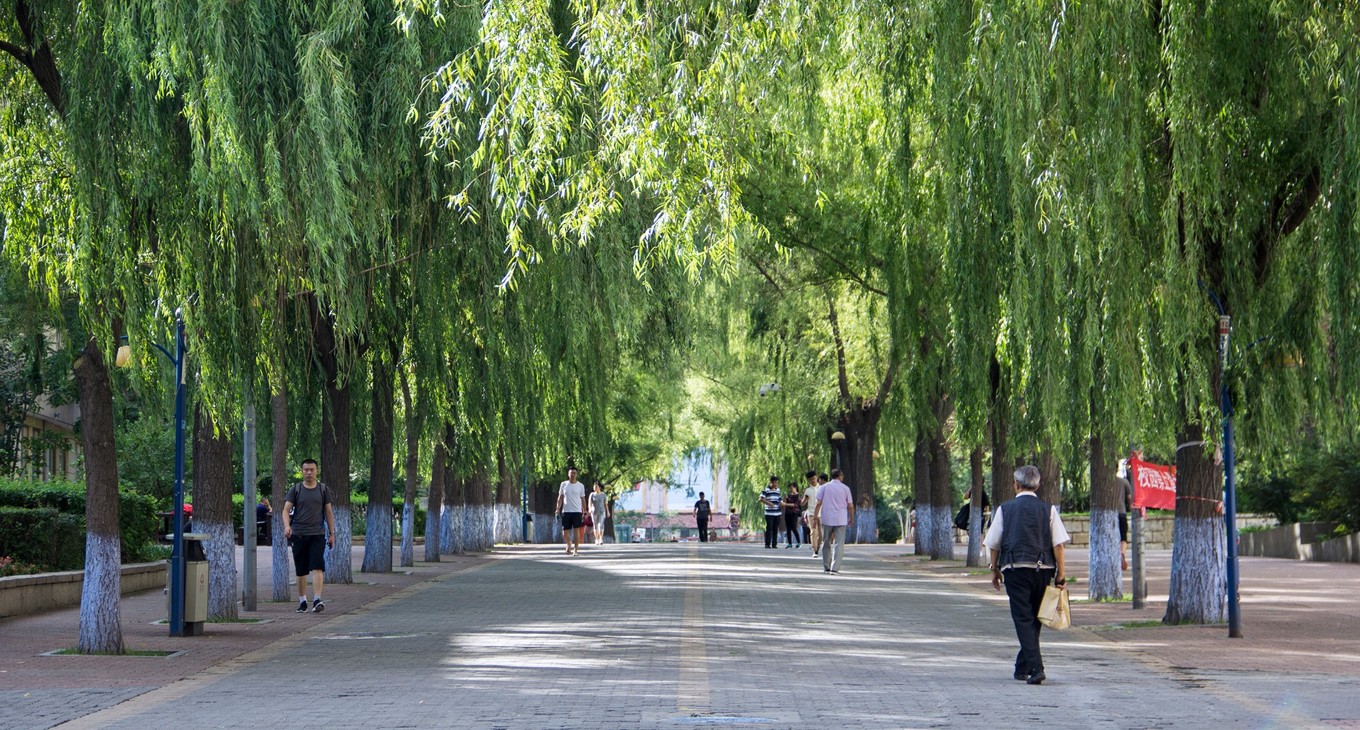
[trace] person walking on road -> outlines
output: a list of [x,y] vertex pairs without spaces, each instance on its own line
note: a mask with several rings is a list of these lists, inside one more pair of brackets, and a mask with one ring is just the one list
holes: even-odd
[[820,550],[825,574],[838,574],[845,544],[847,526],[854,517],[853,497],[850,488],[841,481],[843,473],[839,468],[831,471],[831,480],[817,488],[818,504],[815,516],[821,525],[823,541]]
[[593,526],[594,543],[601,546],[604,542],[606,520],[609,516],[608,497],[599,481],[594,483],[593,491],[589,496],[589,509]]
[[740,518],[735,507],[732,506],[729,517],[729,525],[732,535],[732,540],[736,541],[740,539]]
[[1014,678],[1032,685],[1042,684],[1046,678],[1039,640],[1041,626],[1037,616],[1046,587],[1051,582],[1060,587],[1065,584],[1064,544],[1071,539],[1061,520],[1057,507],[1044,502],[1037,497],[1041,474],[1037,466],[1025,465],[1014,471],[1015,498],[1000,506],[983,541],[990,552],[990,565],[993,587],[999,592],[1004,583],[1020,648],[1015,661]]
[[779,522],[781,514],[781,494],[779,488],[779,478],[772,475],[767,486],[760,494],[760,502],[764,505],[765,527],[765,549],[777,548]]
[[[310,573],[313,590],[311,612],[321,613],[325,608],[323,597],[326,547],[333,547],[336,534],[336,523],[329,488],[317,480],[319,468],[315,460],[307,459],[302,462],[303,481],[291,487],[285,498],[283,517],[284,535],[291,546],[299,598],[298,613],[308,612],[307,578]],[[324,529],[329,526],[329,535]]]
[[695,516],[700,542],[708,542],[708,525],[711,514],[711,506],[709,500],[705,499],[705,492],[699,492],[698,499],[694,505],[693,515]]
[[583,515],[587,507],[587,501],[584,484],[577,480],[577,469],[571,466],[568,470],[568,479],[560,484],[556,507],[556,513],[560,519],[564,535],[564,540],[567,544],[566,555],[578,555],[583,529]]
[[805,540],[811,545],[813,557],[818,557],[820,553],[821,533],[820,522],[816,516],[819,484],[816,471],[808,471],[805,476],[807,481],[803,494],[804,499],[803,512],[805,523]]
[[801,497],[796,486],[791,483],[787,494],[781,502],[784,509],[784,525],[786,544],[786,548],[801,548]]

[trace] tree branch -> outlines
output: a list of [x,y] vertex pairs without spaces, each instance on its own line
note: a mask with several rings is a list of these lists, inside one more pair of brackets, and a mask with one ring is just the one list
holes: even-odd
[[7,53],[13,57],[26,67],[31,68],[31,57],[29,53],[22,48],[6,41],[0,39],[0,51]]

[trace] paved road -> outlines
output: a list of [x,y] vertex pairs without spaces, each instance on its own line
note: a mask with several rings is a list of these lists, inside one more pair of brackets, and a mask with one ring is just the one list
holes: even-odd
[[[504,547],[467,569],[406,587],[359,610],[329,618],[322,614],[312,626],[193,676],[129,698],[89,697],[80,718],[62,727],[263,727],[653,728],[709,726],[879,728],[1044,726],[1048,727],[1282,727],[1355,726],[1355,681],[1348,676],[1278,687],[1268,674],[1186,672],[1079,629],[1045,634],[1049,682],[1036,688],[1009,678],[1016,646],[1003,598],[878,558],[900,555],[901,546],[855,547],[840,576],[826,576],[808,552],[719,543],[587,546],[580,557],[564,557],[555,546]],[[327,603],[343,604],[347,586],[332,586]],[[20,727],[49,727],[53,722],[30,716]]]

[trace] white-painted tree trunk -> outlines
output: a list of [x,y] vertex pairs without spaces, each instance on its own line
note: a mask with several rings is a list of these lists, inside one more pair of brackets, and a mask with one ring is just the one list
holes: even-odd
[[196,519],[195,531],[209,535],[203,546],[208,565],[208,619],[234,619],[239,617],[239,593],[236,571],[234,530],[231,522],[222,523],[218,522],[208,523]]
[[85,571],[81,598],[78,649],[81,653],[106,653],[121,654],[124,650],[120,618],[120,604],[118,600],[107,600],[109,596],[120,597],[121,575],[121,550],[119,537],[86,533]]
[[392,568],[391,562],[393,531],[392,512],[388,509],[368,509],[365,516],[366,526],[364,559],[361,572],[376,573],[391,572]]
[[1116,600],[1122,597],[1122,573],[1119,556],[1118,511],[1110,509],[1093,509],[1090,514],[1089,541],[1090,551],[1088,589],[1088,598],[1094,601],[1107,600]]
[[509,504],[497,503],[495,507],[495,544],[517,544],[522,542],[520,510],[518,506]]
[[403,514],[402,525],[403,525],[400,560],[401,567],[414,567],[414,540],[415,512],[414,505],[410,502],[406,502],[403,506]]
[[933,551],[934,534],[932,526],[933,522],[931,516],[934,510],[930,504],[921,502],[916,505],[915,554],[920,555],[931,555]]
[[1167,611],[1163,621],[1169,624],[1192,623],[1204,624],[1225,622],[1227,618],[1226,581],[1226,547],[1225,526],[1222,518],[1204,517],[1193,518],[1177,516],[1174,527],[1175,533]]
[[325,579],[327,583],[353,583],[353,575],[351,553],[353,541],[352,528],[352,515],[349,507],[333,506],[336,524],[336,534],[333,547],[329,548],[326,555],[326,564]]
[[467,552],[466,537],[466,505],[462,504],[458,504],[453,507],[451,523],[452,541],[453,552],[461,554]]
[[953,518],[952,507],[934,506],[931,511],[931,538],[932,542],[930,555],[933,560],[953,560],[955,556],[953,534]]
[[441,555],[452,554],[457,551],[456,536],[454,528],[456,513],[459,508],[451,504],[444,503],[440,521],[441,527],[439,545],[439,551]]
[[[293,600],[293,586],[296,580],[292,570],[291,553],[283,533],[282,518],[282,498],[274,500],[277,507],[270,521],[272,533],[271,560],[272,576],[272,600],[278,602],[288,602]],[[277,489],[275,494],[282,494]]]
[[854,522],[855,537],[853,543],[876,543],[878,538],[877,526],[876,509],[871,507],[856,507]]

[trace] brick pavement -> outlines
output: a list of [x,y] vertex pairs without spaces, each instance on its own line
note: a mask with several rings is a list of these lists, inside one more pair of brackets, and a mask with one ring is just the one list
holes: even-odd
[[[1208,650],[1174,653],[1198,640],[1212,647],[1214,626],[1045,633],[1050,682],[1038,689],[1008,679],[1015,646],[1004,600],[959,563],[920,563],[900,546],[853,546],[842,576],[826,576],[806,551],[766,551],[751,543],[586,546],[579,558],[562,557],[554,546],[522,546],[469,556],[352,586],[327,586],[328,614],[293,614],[291,604],[261,604],[275,622],[261,625],[211,625],[210,636],[169,640],[162,627],[130,629],[133,603],[149,603],[149,616],[163,613],[163,596],[135,597],[124,604],[124,628],[143,648],[203,641],[176,659],[35,656],[36,652],[74,643],[73,611],[0,622],[0,727],[39,728],[74,719],[70,727],[196,726],[569,728],[702,726],[879,728],[1038,723],[1051,727],[1202,727],[1205,723],[1281,727],[1354,726],[1360,722],[1349,650],[1326,641],[1299,640],[1291,650],[1337,671],[1228,666]],[[1243,570],[1247,638],[1233,645],[1270,657],[1265,608],[1280,595],[1248,587],[1266,568]],[[1313,587],[1353,580],[1353,566],[1323,566]],[[1078,622],[1095,622],[1099,611],[1133,612],[1126,605],[1077,607]],[[1322,612],[1303,611],[1298,620],[1314,623]],[[1300,565],[1276,561],[1286,573],[1297,575]],[[299,701],[297,686],[316,699]]]

